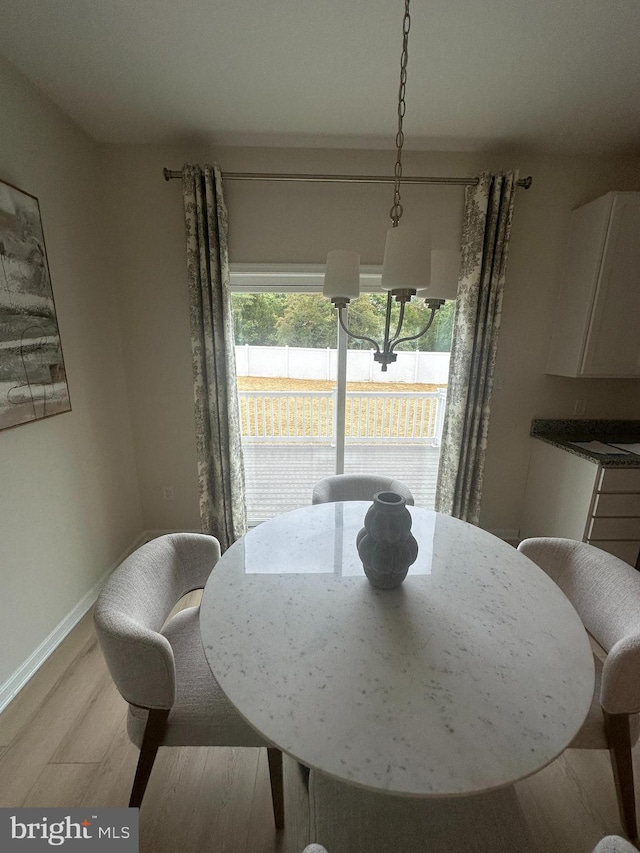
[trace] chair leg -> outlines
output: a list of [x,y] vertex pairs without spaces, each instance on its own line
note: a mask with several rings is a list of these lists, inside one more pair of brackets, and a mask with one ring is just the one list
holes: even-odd
[[637,839],[638,835],[636,815],[635,796],[632,757],[629,718],[628,714],[609,714],[604,712],[606,733],[610,752],[620,814],[625,832],[631,840]]
[[151,709],[149,712],[142,743],[129,803],[129,807],[140,808],[158,749],[162,741],[169,710],[161,709]]
[[283,760],[282,753],[279,749],[273,748],[267,748],[273,808],[275,825],[278,830],[284,828],[284,802],[283,779]]

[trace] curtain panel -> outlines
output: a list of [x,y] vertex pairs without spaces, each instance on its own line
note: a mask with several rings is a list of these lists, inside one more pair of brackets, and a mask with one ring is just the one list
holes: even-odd
[[217,537],[223,551],[246,531],[244,472],[236,376],[234,337],[229,275],[227,235],[228,223],[219,166],[186,164],[182,171],[186,236],[195,414],[196,442],[202,530]]
[[475,524],[479,521],[492,389],[505,279],[505,273],[518,172],[492,175],[486,171],[480,175],[478,185],[466,187],[461,253],[461,266],[452,344],[447,399],[436,496],[436,509]]

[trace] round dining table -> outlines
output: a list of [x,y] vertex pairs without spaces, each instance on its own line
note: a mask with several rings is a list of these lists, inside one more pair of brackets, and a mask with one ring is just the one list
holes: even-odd
[[205,653],[215,678],[239,713],[267,740],[302,763],[338,781],[379,792],[416,797],[455,797],[490,791],[523,779],[551,762],[568,746],[586,718],[594,688],[594,666],[590,643],[580,619],[563,593],[541,569],[504,541],[473,525],[423,508],[409,507],[419,554],[400,588],[382,591],[369,584],[356,548],[356,537],[370,503],[353,501],[313,505],[273,518],[252,529],[225,552],[208,578],[201,605],[201,632]]

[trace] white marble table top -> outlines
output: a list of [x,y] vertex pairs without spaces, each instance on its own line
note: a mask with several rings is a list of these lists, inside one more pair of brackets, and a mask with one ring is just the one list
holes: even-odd
[[290,512],[254,528],[225,553],[208,580],[201,607],[201,633],[212,672],[235,707],[265,738],[301,762],[343,781],[371,789],[412,796],[455,796],[494,789],[530,775],[560,754],[580,728],[589,708],[594,685],[594,667],[588,638],[577,614],[556,585],[526,557],[487,532],[450,517],[412,506],[413,532],[419,544],[418,557],[401,588],[392,591],[374,589],[364,575],[354,542],[370,502],[320,504]]

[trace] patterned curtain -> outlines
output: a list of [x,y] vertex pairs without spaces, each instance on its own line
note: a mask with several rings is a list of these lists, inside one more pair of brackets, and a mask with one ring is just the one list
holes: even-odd
[[489,414],[511,226],[518,173],[481,174],[477,185],[466,187],[462,243],[462,257],[452,345],[445,420],[436,493],[436,509],[475,524],[479,522],[480,507],[489,421]]
[[223,197],[221,172],[217,166],[185,165],[182,172],[186,232],[197,455],[202,530],[216,537],[224,550],[246,531],[246,514],[244,488],[244,472],[236,378],[234,336],[229,277],[227,238],[227,213]]

